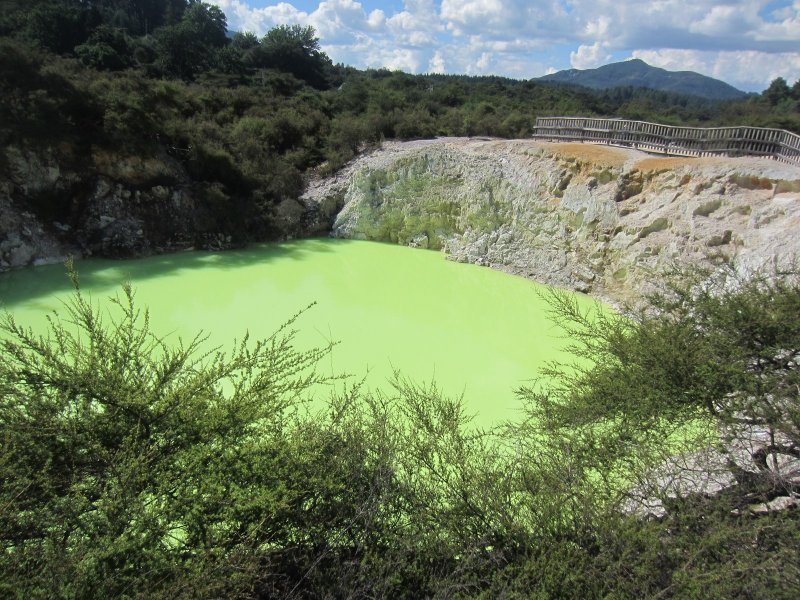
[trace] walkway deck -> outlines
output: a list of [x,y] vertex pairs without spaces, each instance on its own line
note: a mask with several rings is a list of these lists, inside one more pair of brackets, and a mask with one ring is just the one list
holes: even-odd
[[643,151],[674,156],[766,156],[800,167],[800,136],[785,130],[744,126],[708,128],[681,127],[631,120],[573,117],[538,117],[533,138],[555,141],[576,141],[602,143],[635,148]]

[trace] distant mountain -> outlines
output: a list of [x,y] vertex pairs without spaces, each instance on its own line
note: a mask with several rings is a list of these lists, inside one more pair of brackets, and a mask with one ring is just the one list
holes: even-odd
[[624,86],[643,87],[659,90],[694,95],[713,100],[729,100],[743,98],[748,94],[719,80],[690,71],[671,71],[651,66],[638,59],[609,64],[595,69],[578,70],[573,68],[538,78],[539,81],[578,85],[595,89],[605,89]]

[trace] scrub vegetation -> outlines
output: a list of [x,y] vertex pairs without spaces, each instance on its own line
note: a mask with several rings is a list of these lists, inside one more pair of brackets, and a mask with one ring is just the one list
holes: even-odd
[[[554,366],[535,387],[518,391],[527,411],[522,419],[486,432],[471,426],[460,401],[397,376],[389,391],[369,392],[347,380],[318,375],[314,367],[330,348],[299,351],[292,346],[294,320],[265,341],[244,340],[225,352],[205,347],[201,337],[185,343],[154,334],[128,286],[107,303],[93,303],[77,290],[41,337],[5,315],[0,356],[0,482],[0,580],[4,597],[296,597],[616,597],[793,598],[800,583],[800,518],[796,509],[758,511],[752,507],[798,493],[797,465],[800,424],[797,359],[800,354],[800,285],[794,275],[700,288],[684,283],[625,316],[579,310],[567,296],[552,295],[551,305],[574,344],[575,365]],[[649,473],[675,455],[704,443],[716,444],[734,482],[720,492],[675,494],[667,487],[645,485]],[[748,465],[733,449],[743,427],[759,427],[771,436]],[[646,518],[637,501],[661,502],[663,512]]]

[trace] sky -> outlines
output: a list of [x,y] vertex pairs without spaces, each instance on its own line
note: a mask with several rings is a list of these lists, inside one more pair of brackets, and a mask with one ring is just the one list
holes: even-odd
[[231,31],[252,31],[260,36],[278,24],[298,24],[314,26],[322,48],[333,61],[362,69],[383,67],[415,73],[491,74],[526,79],[569,68],[586,69],[635,57],[667,70],[691,70],[722,80],[744,91],[763,91],[775,77],[783,77],[791,85],[800,78],[800,0],[388,0],[286,0],[207,0],[223,8]]

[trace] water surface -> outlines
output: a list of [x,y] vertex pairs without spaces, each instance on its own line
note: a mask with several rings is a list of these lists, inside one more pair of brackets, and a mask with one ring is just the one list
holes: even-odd
[[[433,380],[450,395],[463,394],[469,410],[477,414],[477,423],[486,426],[517,415],[519,405],[513,390],[537,376],[537,369],[550,360],[565,357],[558,349],[565,343],[547,316],[541,293],[545,286],[483,267],[446,261],[441,253],[370,242],[325,239],[256,246],[245,250],[221,252],[187,252],[126,261],[86,260],[76,262],[82,286],[95,300],[117,293],[123,280],[132,281],[138,303],[150,308],[152,328],[158,333],[191,338],[201,329],[210,335],[209,345],[225,345],[249,332],[252,337],[266,337],[302,307],[317,302],[299,321],[298,346],[307,347],[340,341],[324,368],[336,373],[346,371],[358,377],[366,375],[369,386],[384,388],[394,369],[418,381]],[[51,265],[0,275],[0,302],[21,323],[43,328],[46,313],[58,308],[71,290],[63,265]]]

